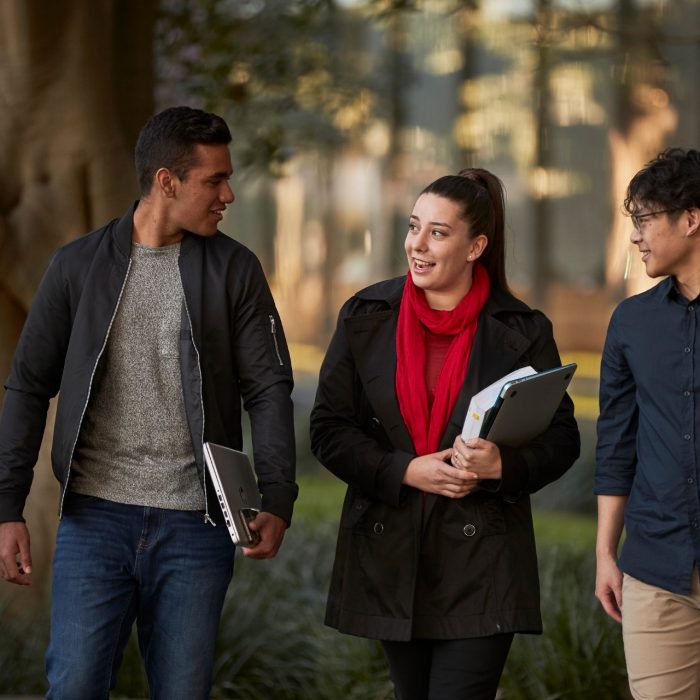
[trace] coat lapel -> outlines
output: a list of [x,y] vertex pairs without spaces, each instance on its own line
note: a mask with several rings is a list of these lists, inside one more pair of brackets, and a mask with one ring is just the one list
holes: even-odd
[[396,448],[408,452],[414,452],[413,444],[400,412],[395,390],[396,356],[395,338],[398,315],[398,307],[362,316],[348,318],[345,323],[346,333],[367,398],[381,424]]
[[200,350],[203,346],[201,324],[197,324],[197,319],[203,319],[203,288],[204,248],[207,243],[204,239],[188,233],[182,240],[179,261],[185,304],[185,309],[195,344]]
[[440,449],[451,447],[457,434],[461,432],[470,400],[474,394],[521,365],[520,360],[530,345],[530,341],[524,336],[490,315],[484,315],[480,321],[475,338],[465,378],[440,444]]
[[[521,359],[530,345],[530,340],[492,316],[486,307],[479,322],[465,378],[440,444],[440,450],[452,447],[455,439],[461,432],[469,404],[473,395],[506,374],[522,365]],[[437,495],[430,494],[426,497],[424,522],[427,522],[429,514],[437,500]]]

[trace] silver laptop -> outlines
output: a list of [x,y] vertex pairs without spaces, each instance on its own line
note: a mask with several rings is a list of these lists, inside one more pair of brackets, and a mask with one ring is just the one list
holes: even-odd
[[248,523],[255,518],[262,505],[255,474],[249,459],[245,453],[211,442],[204,442],[204,451],[206,466],[214,486],[227,528],[234,543],[243,546],[252,546],[260,540],[258,534],[250,530]]
[[548,428],[562,400],[577,367],[575,362],[566,365],[537,373],[505,383],[493,407],[485,419],[480,436],[499,445],[517,447],[534,439]]

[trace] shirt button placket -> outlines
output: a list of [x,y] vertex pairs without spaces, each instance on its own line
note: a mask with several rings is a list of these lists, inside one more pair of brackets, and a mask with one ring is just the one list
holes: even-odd
[[[687,308],[689,313],[691,314],[690,321],[690,332],[689,334],[690,342],[688,350],[690,351],[694,350],[694,341],[696,337],[696,317],[694,313],[695,307],[693,304],[689,304]],[[685,393],[692,398],[692,392],[695,386],[695,365],[693,357],[691,355],[690,362],[690,371],[689,373],[691,382],[689,390]],[[694,422],[693,422],[693,433],[695,429]],[[691,411],[691,415],[694,415],[694,411]],[[692,354],[694,357],[694,352]]]
[[[687,345],[684,349],[684,354],[691,354],[693,349],[692,344],[695,334],[695,318],[693,313],[690,320],[689,339],[691,344]],[[692,356],[689,359],[690,363],[689,370],[689,374],[691,378],[691,387],[694,386],[694,369]],[[692,439],[692,433],[687,433],[683,435],[684,440],[689,441]],[[686,308],[688,313],[694,312],[694,306],[689,304]],[[683,396],[690,396],[690,391],[685,391]],[[693,425],[691,425],[691,432],[693,429]]]

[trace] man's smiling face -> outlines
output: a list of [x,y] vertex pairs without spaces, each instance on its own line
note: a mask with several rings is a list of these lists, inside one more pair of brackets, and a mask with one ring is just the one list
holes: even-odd
[[222,219],[226,206],[234,201],[235,196],[229,184],[229,180],[232,174],[232,168],[229,149],[225,144],[204,145],[199,143],[196,147],[197,163],[190,168],[182,180],[173,173],[173,184],[175,188],[175,195],[169,214],[172,222],[180,228],[201,236],[210,236],[215,234]]

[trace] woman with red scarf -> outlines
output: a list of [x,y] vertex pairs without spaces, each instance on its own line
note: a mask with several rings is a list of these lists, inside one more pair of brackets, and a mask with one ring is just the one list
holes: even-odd
[[347,633],[381,640],[399,700],[493,700],[514,633],[541,633],[538,572],[529,495],[562,475],[579,456],[579,435],[570,399],[565,396],[548,430],[520,448],[499,447],[483,438],[464,442],[459,436],[470,399],[475,393],[514,369],[529,365],[540,371],[561,365],[548,319],[510,294],[505,275],[503,187],[496,176],[480,168],[437,179],[421,193],[409,218],[405,247],[409,268],[407,276],[382,282],[356,293],[341,309],[337,327],[323,363],[311,423],[312,450],[322,464],[348,484],[341,520],[325,623]]

